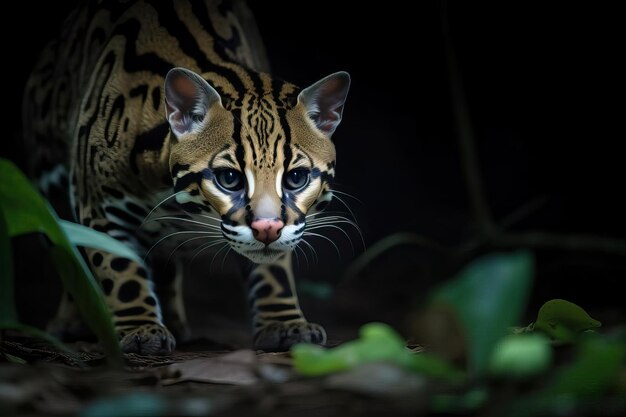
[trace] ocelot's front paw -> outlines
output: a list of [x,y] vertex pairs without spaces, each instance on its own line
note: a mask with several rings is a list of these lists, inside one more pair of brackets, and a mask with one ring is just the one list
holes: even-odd
[[254,343],[254,349],[268,351],[286,351],[293,345],[297,343],[309,343],[322,345],[326,343],[326,333],[323,327],[317,324],[304,322],[302,323],[292,323],[288,324],[280,322],[272,322],[261,329],[255,334]]
[[174,351],[176,344],[176,340],[167,328],[160,324],[155,323],[153,324],[145,324],[130,330],[126,329],[118,331],[120,338],[120,345],[123,352],[128,353],[135,353],[143,355],[167,355]]

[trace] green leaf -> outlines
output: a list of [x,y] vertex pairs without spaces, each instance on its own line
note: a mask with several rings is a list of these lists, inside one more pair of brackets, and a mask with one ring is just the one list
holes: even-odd
[[3,180],[0,184],[0,207],[4,214],[9,236],[38,232],[46,234],[53,244],[50,254],[66,289],[70,292],[82,317],[99,339],[108,355],[109,359],[117,364],[122,364],[122,357],[110,314],[107,308],[99,286],[81,256],[76,249],[69,241],[52,209],[15,165],[5,159],[0,159],[0,176]]
[[10,238],[8,234],[8,229],[5,221],[5,217],[2,209],[0,206],[0,321],[15,321],[17,317],[14,304],[14,296],[12,254]]
[[[521,416],[584,415],[604,415],[603,411],[607,411],[606,415],[624,415],[618,410],[623,410],[625,405],[623,391],[620,394],[620,373],[625,372],[624,363],[626,359],[626,352],[624,339],[612,340],[608,337],[591,334],[581,337],[578,341],[576,355],[573,361],[555,372],[544,388],[527,396],[521,396],[507,404],[497,415],[516,417]],[[615,399],[622,400],[616,403]]]
[[24,365],[27,364],[27,361],[21,358],[14,355],[12,355],[8,353],[2,353],[2,355],[8,362],[18,364]]
[[60,225],[71,243],[76,246],[80,246],[103,250],[109,253],[127,258],[139,263],[143,263],[143,261],[130,247],[109,235],[79,224],[63,220],[59,220]]
[[568,395],[580,398],[596,398],[603,394],[612,384],[616,383],[621,369],[626,358],[626,349],[622,343],[614,342],[598,337],[586,337],[578,347],[578,353],[573,363],[558,373],[547,389],[546,396]]
[[470,371],[478,375],[486,372],[494,346],[501,337],[507,333],[508,328],[518,321],[526,305],[532,281],[533,269],[533,259],[531,254],[525,250],[510,254],[492,254],[479,259],[468,265],[457,277],[440,288],[435,294],[432,302],[434,306],[441,305],[454,311],[462,324],[468,343],[468,362]]
[[337,347],[328,349],[313,344],[298,344],[292,347],[292,354],[295,368],[303,375],[312,376],[328,374],[348,370],[362,364],[376,362],[390,362],[402,367],[427,376],[452,380],[458,380],[462,377],[461,373],[446,362],[425,353],[413,353],[406,349],[404,340],[388,325],[380,323],[369,323],[360,329],[360,338]]
[[360,331],[360,338],[331,349],[326,349],[320,346],[308,344],[298,344],[291,348],[296,369],[305,375],[321,375],[346,370],[362,363],[387,360],[394,357],[405,349],[404,341],[387,325],[380,323],[371,323],[362,327]]
[[600,322],[590,317],[586,311],[574,303],[560,299],[553,299],[543,304],[538,313],[538,316],[533,328],[548,335],[551,339],[561,341],[572,341],[577,334],[583,331],[597,328],[601,326]]
[[298,293],[302,295],[308,295],[315,298],[322,299],[328,299],[332,296],[333,292],[333,287],[329,283],[325,282],[320,282],[309,280],[303,280],[298,282]]
[[12,162],[0,158],[0,193],[0,204],[4,213],[9,236],[16,236],[36,232],[45,233],[54,244],[67,244],[65,237],[55,218],[50,212],[49,206],[46,202],[34,188],[30,182]]
[[110,359],[118,364],[122,364],[122,356],[117,337],[115,333],[111,316],[105,304],[100,290],[82,257],[73,247],[69,250],[60,246],[55,246],[50,249],[51,259],[60,275],[65,287],[72,295],[76,306],[91,329],[98,337],[106,352],[110,355]]
[[548,369],[552,360],[552,349],[548,339],[540,334],[520,334],[506,336],[499,341],[495,347],[490,363],[489,369],[492,374],[497,376],[515,378],[524,378],[542,373]]
[[432,410],[436,413],[460,415],[472,411],[476,410],[484,405],[489,398],[489,393],[486,388],[478,387],[479,388],[474,388],[462,394],[438,394],[433,396],[431,406]]
[[[114,397],[99,399],[86,406],[79,415],[81,417],[103,417],[116,416],[139,417],[154,417],[165,416],[179,413],[171,413],[168,409],[168,403],[166,399],[154,393],[144,392],[136,392],[134,393],[124,394]],[[198,400],[199,413],[195,413],[191,410],[186,410],[191,412],[184,415],[208,415],[211,410],[210,403]]]

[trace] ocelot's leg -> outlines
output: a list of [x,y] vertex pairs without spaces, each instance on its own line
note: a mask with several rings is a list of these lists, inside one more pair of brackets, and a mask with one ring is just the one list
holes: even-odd
[[320,325],[307,322],[300,308],[295,288],[293,271],[291,265],[291,254],[287,254],[276,263],[256,266],[248,278],[249,300],[253,315],[254,337],[254,348],[269,351],[281,351],[288,350],[294,343],[305,342],[321,344],[326,343],[326,332]]
[[115,328],[120,339],[120,344],[123,351],[149,355],[167,354],[174,350],[175,344],[175,339],[163,323],[157,297],[152,287],[147,267],[132,260],[105,252],[99,250],[87,249],[88,259],[96,276],[100,281],[105,297],[106,302],[113,315]]
[[184,262],[180,259],[168,259],[166,255],[161,261],[155,260],[152,263],[152,267],[156,289],[156,293],[161,303],[162,309],[163,320],[167,327],[171,330],[177,341],[181,342],[189,339],[190,333],[184,305],[183,283],[184,273]]

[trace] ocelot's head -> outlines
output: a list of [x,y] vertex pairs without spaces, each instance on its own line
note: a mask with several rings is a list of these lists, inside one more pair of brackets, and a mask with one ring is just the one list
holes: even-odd
[[[239,86],[218,77],[209,82],[203,77],[189,70],[175,68],[168,73],[165,82],[166,110],[171,132],[170,166],[178,201],[188,211],[218,219],[222,235],[235,251],[258,263],[270,263],[295,247],[303,236],[307,216],[324,208],[332,197],[331,187],[335,172],[335,148],[330,138],[340,122],[350,83],[350,76],[344,72],[335,73],[304,89],[300,89],[291,84],[275,80],[265,74],[250,74],[250,78],[238,79]],[[242,85],[247,92],[241,94]]]

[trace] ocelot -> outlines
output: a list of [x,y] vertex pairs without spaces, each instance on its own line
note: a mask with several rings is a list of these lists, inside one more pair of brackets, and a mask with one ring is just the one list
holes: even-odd
[[[331,187],[335,173],[335,148],[330,138],[340,122],[351,79],[346,72],[336,72],[303,89],[271,76],[259,34],[250,10],[240,1],[184,0],[120,1],[87,1],[69,16],[59,37],[46,47],[26,86],[23,114],[24,133],[32,158],[31,173],[44,191],[59,185],[69,192],[69,201],[76,221],[126,243],[147,261],[141,262],[86,247],[85,256],[100,283],[124,351],[150,355],[170,353],[175,347],[175,338],[188,332],[180,282],[192,255],[222,245],[254,263],[247,282],[254,332],[254,347],[265,350],[283,350],[300,341],[324,344],[327,336],[322,326],[307,321],[299,306],[291,263],[292,251],[302,239],[307,220],[323,209],[332,198]],[[52,327],[61,333],[76,321],[72,301],[65,297]]]

